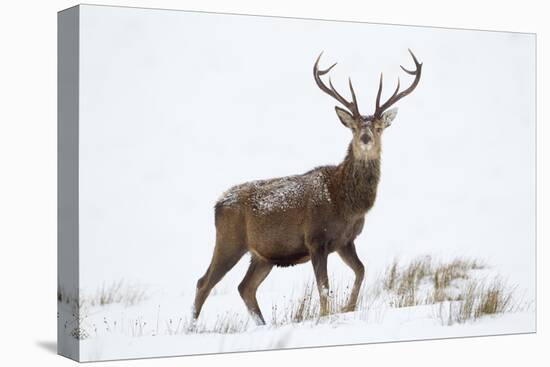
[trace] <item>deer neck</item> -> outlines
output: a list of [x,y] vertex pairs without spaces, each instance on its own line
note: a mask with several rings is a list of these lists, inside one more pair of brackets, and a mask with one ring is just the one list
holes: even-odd
[[378,184],[380,176],[380,155],[367,160],[355,157],[352,146],[350,145],[345,159],[338,167],[340,181],[338,188],[343,205],[343,210],[347,213],[353,215],[363,215],[373,206],[376,196]]

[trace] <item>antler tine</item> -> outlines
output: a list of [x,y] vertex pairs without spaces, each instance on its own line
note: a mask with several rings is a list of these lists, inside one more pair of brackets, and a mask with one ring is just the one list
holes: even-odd
[[380,101],[383,84],[383,73],[380,74],[379,86],[377,94],[376,102],[375,111],[378,111],[380,108]]
[[337,92],[331,81],[331,79],[329,76],[329,85],[334,97],[348,108],[350,108],[351,110],[352,104],[353,103],[348,102],[344,97]]
[[403,91],[399,93],[400,83],[399,78],[398,81],[397,88],[391,97],[381,106],[379,104],[382,87],[382,76],[381,76],[379,88],[376,103],[375,116],[380,117],[384,111],[388,109],[392,105],[404,97],[412,92],[416,87],[420,79],[422,66],[423,64],[419,62],[412,51],[409,48],[408,50],[412,57],[416,67],[416,70],[412,71],[409,70],[400,65],[401,68],[407,73],[416,77],[412,84],[408,88]]
[[314,68],[314,74],[316,71],[319,76],[324,75],[330,71],[333,67],[337,65],[337,63],[335,63],[328,68],[324,70],[318,70],[318,64],[323,53],[324,52],[321,52],[318,57],[315,63]]
[[[376,110],[377,111],[384,111],[380,109],[380,101],[383,84],[383,75],[381,72],[379,86],[377,94],[375,111]],[[398,77],[397,86],[394,92],[390,98],[389,100],[394,99],[398,92],[399,92],[400,86],[400,80]]]
[[417,67],[421,66],[423,64],[419,62],[410,48],[408,48],[408,51],[412,57],[414,62]]
[[401,65],[400,64],[401,69],[407,73],[411,75],[416,75],[416,71],[411,71],[407,69]]
[[355,107],[356,112],[359,116],[360,115],[358,109],[358,105],[355,92],[354,91],[353,86],[351,80],[351,78],[348,78],[349,87],[352,95],[352,102]]
[[416,75],[417,72],[420,67],[421,69],[422,63],[419,63],[413,52],[412,52],[409,48],[408,51],[411,55],[416,66],[417,70],[413,71],[411,71],[400,65],[401,69],[405,71],[407,73],[411,75]]
[[319,70],[318,65],[323,52],[321,52],[318,57],[314,65],[313,72],[315,81],[319,88],[325,92],[326,93],[332,96],[332,91],[324,84],[320,78],[321,75],[325,75],[327,73],[335,66],[336,66],[336,63],[324,70]]
[[343,105],[356,117],[360,115],[357,104],[356,97],[353,87],[350,79],[349,82],[350,88],[352,95],[352,102],[347,101],[344,97],[337,92],[332,83],[329,77],[329,87],[321,80],[320,76],[324,75],[330,71],[337,63],[324,70],[319,70],[318,65],[323,52],[321,52],[316,61],[313,68],[314,78],[319,88],[327,94],[335,99]]
[[397,84],[396,88],[394,92],[390,98],[390,99],[395,98],[395,97],[399,91],[400,87],[400,79],[398,76]]

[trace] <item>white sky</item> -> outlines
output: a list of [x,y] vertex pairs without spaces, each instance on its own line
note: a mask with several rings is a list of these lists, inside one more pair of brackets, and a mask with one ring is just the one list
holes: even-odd
[[[84,289],[94,289],[103,282],[125,279],[157,284],[179,292],[191,292],[209,263],[214,244],[213,205],[224,190],[239,182],[304,172],[318,165],[338,163],[344,156],[351,134],[340,124],[334,112],[335,101],[319,91],[312,78],[312,65],[320,51],[325,50],[321,67],[340,62],[331,74],[336,87],[347,96],[347,77],[351,75],[363,114],[372,113],[379,73],[384,72],[385,96],[393,92],[398,74],[404,87],[412,80],[399,69],[399,63],[411,69],[410,47],[424,64],[422,79],[415,92],[398,103],[399,113],[392,126],[385,132],[381,182],[377,202],[368,216],[363,234],[356,241],[359,254],[370,270],[378,270],[396,256],[406,258],[427,253],[447,257],[462,255],[485,258],[534,296],[535,236],[535,35],[194,13],[81,5],[80,82],[80,279]],[[288,280],[300,283],[312,274],[310,264],[273,271],[263,287],[276,287]],[[223,282],[234,288],[247,267],[243,260]],[[331,256],[329,272],[348,274],[336,255]]]

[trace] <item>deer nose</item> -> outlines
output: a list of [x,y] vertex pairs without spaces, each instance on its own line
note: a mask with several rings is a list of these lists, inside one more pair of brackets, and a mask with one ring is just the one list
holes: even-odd
[[367,134],[363,134],[360,139],[364,144],[368,144],[369,143],[371,139],[369,135]]

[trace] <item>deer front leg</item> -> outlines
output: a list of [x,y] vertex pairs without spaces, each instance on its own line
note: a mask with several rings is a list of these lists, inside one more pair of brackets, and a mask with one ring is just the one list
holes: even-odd
[[361,261],[358,257],[356,251],[354,243],[350,242],[349,244],[337,250],[338,253],[346,265],[347,265],[354,271],[355,275],[355,280],[351,295],[346,306],[344,307],[343,312],[347,312],[354,311],[356,307],[358,297],[361,286],[364,279],[364,266]]
[[324,246],[322,245],[318,247],[314,247],[311,251],[311,259],[313,267],[319,294],[320,298],[320,317],[328,315],[328,307],[329,285],[328,277],[327,272],[327,260],[328,254]]

